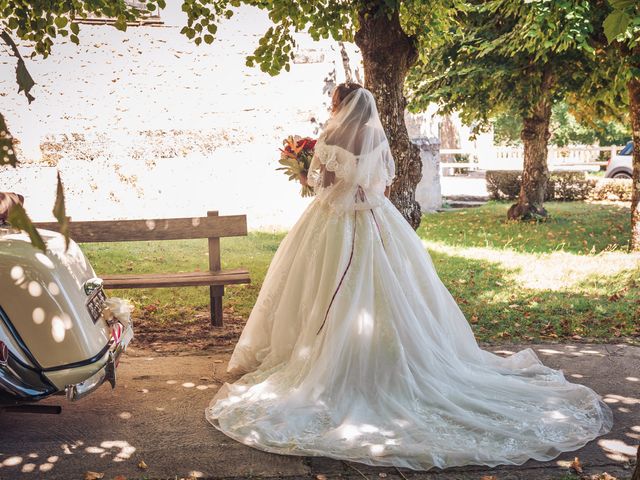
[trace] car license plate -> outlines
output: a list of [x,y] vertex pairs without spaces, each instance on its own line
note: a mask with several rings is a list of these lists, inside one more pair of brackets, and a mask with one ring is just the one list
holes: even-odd
[[89,312],[94,324],[100,319],[106,300],[106,296],[102,288],[97,288],[92,294],[87,303],[87,308]]

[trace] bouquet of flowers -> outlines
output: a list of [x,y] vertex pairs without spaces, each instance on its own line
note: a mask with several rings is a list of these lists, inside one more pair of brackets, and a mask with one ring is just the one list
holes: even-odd
[[[305,177],[308,173],[314,150],[317,141],[308,137],[302,138],[298,136],[289,136],[283,142],[283,148],[280,149],[281,155],[279,162],[282,166],[276,169],[283,171],[288,176],[290,181],[299,181],[303,174]],[[307,185],[303,185],[301,193],[303,197],[313,196],[313,189]]]

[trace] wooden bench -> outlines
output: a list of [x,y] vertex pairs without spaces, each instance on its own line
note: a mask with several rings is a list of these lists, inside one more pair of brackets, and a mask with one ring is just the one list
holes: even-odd
[[[223,326],[223,315],[222,300],[225,285],[250,283],[249,272],[245,269],[221,270],[220,237],[247,236],[246,215],[219,216],[217,211],[210,211],[206,217],[159,219],[70,222],[70,238],[79,243],[168,240],[208,238],[209,271],[185,273],[115,274],[100,275],[104,282],[104,288],[116,289],[209,286],[210,296],[211,324],[215,326]],[[35,223],[38,228],[59,231],[59,225],[54,222],[49,223]]]

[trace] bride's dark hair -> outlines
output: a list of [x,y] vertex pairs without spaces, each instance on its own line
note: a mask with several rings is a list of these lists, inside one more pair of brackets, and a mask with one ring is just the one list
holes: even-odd
[[361,84],[355,83],[341,83],[336,86],[333,92],[332,97],[332,112],[336,112],[339,108],[342,102],[348,95],[357,90],[363,88]]

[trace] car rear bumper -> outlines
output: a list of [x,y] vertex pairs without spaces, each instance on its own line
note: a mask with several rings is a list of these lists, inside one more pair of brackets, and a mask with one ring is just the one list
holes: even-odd
[[112,331],[119,332],[113,336],[113,343],[106,355],[106,361],[101,369],[90,377],[79,383],[72,385],[68,385],[65,390],[67,399],[71,401],[77,401],[90,394],[106,382],[110,383],[112,388],[115,388],[116,382],[116,368],[119,362],[120,357],[127,347],[133,337],[133,331],[130,321],[125,324],[118,322],[112,326]]

